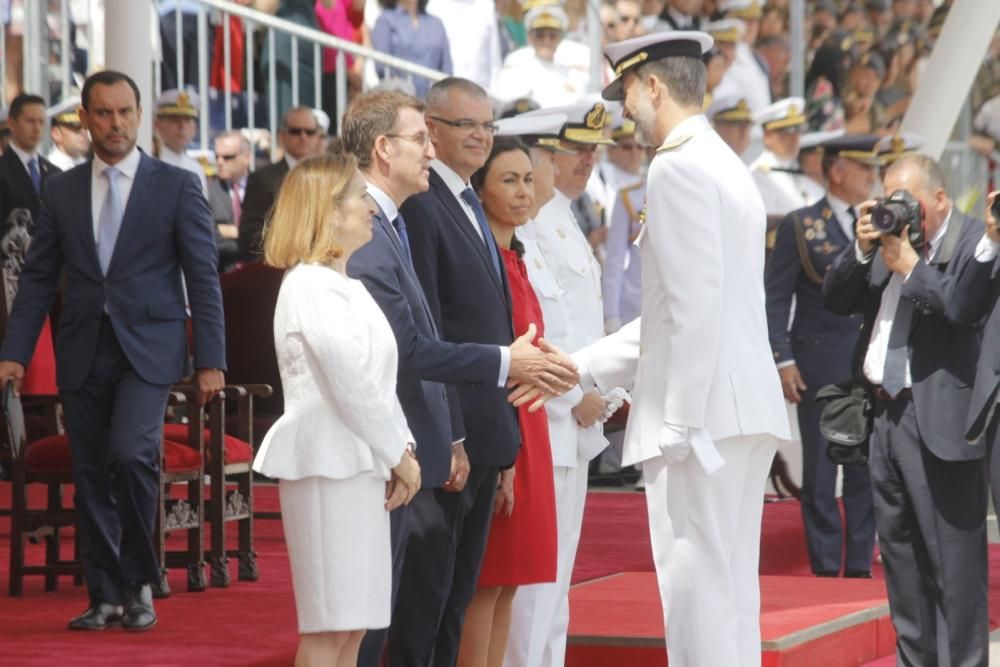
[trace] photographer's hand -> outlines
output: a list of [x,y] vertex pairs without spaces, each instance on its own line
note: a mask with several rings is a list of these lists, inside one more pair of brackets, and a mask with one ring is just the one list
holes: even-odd
[[881,235],[874,227],[871,222],[871,209],[878,203],[874,200],[870,200],[863,203],[859,206],[859,211],[861,215],[857,221],[855,229],[858,249],[862,256],[869,256],[875,249],[880,239]]
[[919,256],[909,241],[909,225],[907,225],[898,236],[890,234],[881,235],[881,243],[883,247],[883,258],[888,268],[893,272],[901,275],[905,278],[909,275],[920,260]]

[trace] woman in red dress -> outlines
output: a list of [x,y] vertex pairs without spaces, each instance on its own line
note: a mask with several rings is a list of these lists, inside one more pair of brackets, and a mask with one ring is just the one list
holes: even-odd
[[[557,535],[552,460],[545,409],[529,413],[527,405],[519,408],[521,447],[514,467],[501,473],[493,520],[478,583],[478,589],[466,613],[458,661],[459,667],[498,667],[502,665],[510,626],[511,605],[518,586],[555,581],[557,560]],[[534,200],[533,170],[528,150],[518,139],[500,137],[495,140],[489,159],[471,180],[481,200],[506,268],[512,301],[514,336],[523,335],[533,322],[540,338],[544,331],[541,308],[530,283],[521,256],[523,249],[515,236],[515,229],[528,221]]]

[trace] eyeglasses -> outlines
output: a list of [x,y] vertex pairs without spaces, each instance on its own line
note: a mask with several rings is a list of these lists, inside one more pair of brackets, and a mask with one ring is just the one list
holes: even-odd
[[480,128],[487,134],[495,134],[497,130],[497,126],[492,120],[480,123],[470,119],[451,120],[433,116],[427,116],[432,120],[443,123],[447,125],[470,133]]
[[400,138],[412,142],[422,149],[424,149],[430,144],[430,138],[428,132],[421,132],[410,135],[402,134],[388,134],[382,135],[391,138]]
[[284,128],[286,132],[295,136],[302,136],[303,134],[311,137],[316,135],[318,132],[318,128],[309,128],[291,127],[289,126]]

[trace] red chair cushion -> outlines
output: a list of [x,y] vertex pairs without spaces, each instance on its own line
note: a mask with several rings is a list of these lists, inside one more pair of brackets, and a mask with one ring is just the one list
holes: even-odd
[[64,435],[54,435],[39,439],[28,444],[25,454],[25,465],[28,473],[70,474],[72,463],[68,438]]
[[[55,473],[70,474],[72,463],[68,438],[64,435],[54,435],[30,443],[25,454],[25,462],[28,473]],[[183,472],[200,470],[202,466],[201,458],[198,453],[189,447],[167,440],[164,444],[164,467],[167,472]]]
[[[253,454],[252,448],[247,442],[227,434],[224,438],[224,455],[226,464],[247,463],[252,462]],[[165,438],[188,445],[189,441],[189,426],[185,424],[164,424],[164,430]],[[205,429],[203,437],[206,444],[206,456],[210,457],[211,453],[207,451],[207,445],[211,437],[210,431]]]

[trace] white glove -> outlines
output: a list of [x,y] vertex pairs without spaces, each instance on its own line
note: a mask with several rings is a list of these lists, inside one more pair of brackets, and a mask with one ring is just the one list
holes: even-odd
[[626,401],[631,403],[631,399],[627,391],[620,387],[616,387],[607,394],[601,397],[605,404],[604,411],[597,421],[602,424],[608,421],[621,407]]

